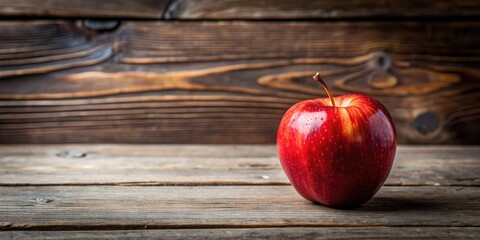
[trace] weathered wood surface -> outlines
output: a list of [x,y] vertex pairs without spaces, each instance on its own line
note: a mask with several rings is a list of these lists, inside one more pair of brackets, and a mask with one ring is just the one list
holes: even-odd
[[[86,25],[79,22],[55,21],[29,21],[25,22],[0,22],[0,143],[87,143],[98,142],[121,143],[274,143],[277,125],[288,107],[301,100],[325,96],[321,87],[310,78],[313,73],[319,70],[336,95],[355,92],[370,95],[382,101],[393,115],[401,143],[479,143],[480,128],[477,123],[480,118],[480,44],[480,23],[475,21],[457,22],[192,22],[124,22],[118,27],[110,22]],[[101,33],[93,30],[98,26],[102,29]]]
[[443,228],[433,227],[327,227],[317,228],[301,227],[287,228],[237,228],[215,229],[176,229],[172,230],[168,229],[160,230],[117,230],[113,231],[109,230],[99,231],[10,231],[0,232],[0,238],[5,239],[115,239],[167,239],[171,240],[178,239],[184,240],[193,239],[237,239],[241,240],[262,239],[298,239],[302,240],[321,239],[405,239],[413,238],[418,239],[477,239],[480,234],[480,228],[476,227],[447,227]]
[[99,1],[95,0],[46,0],[17,0],[13,1],[9,0],[0,0],[0,16],[23,17],[55,17],[78,18],[92,17],[97,18],[129,18],[152,19],[161,19],[170,1],[168,0],[130,0],[126,1],[122,0],[103,0]]
[[[2,145],[0,149],[0,186],[59,185],[145,185],[149,186],[206,185],[288,185],[289,183],[280,166],[274,145],[218,146],[200,145],[196,146],[168,145],[159,146],[95,145],[28,145],[10,146]],[[430,146],[421,147],[407,146],[399,146],[392,171],[386,183],[389,186],[480,186],[480,147]]]
[[329,208],[311,203],[301,198],[291,186],[104,186],[36,186],[32,187],[0,187],[0,230],[21,230],[25,229],[38,230],[56,229],[61,230],[77,230],[169,228],[265,227],[350,227],[354,226],[365,227],[380,226],[443,227],[480,227],[480,187],[432,187],[428,186],[406,187],[384,186],[372,200],[357,208],[340,210]]
[[333,0],[312,1],[310,0],[279,0],[275,1],[263,0],[224,0],[220,1],[208,0],[178,0],[172,2],[165,15],[166,19],[214,19],[218,20],[223,19],[331,19],[354,18],[398,18],[421,17],[455,17],[476,16],[480,16],[480,3],[475,0],[448,0],[444,1],[426,0],[405,0],[401,1],[391,0],[384,1],[370,0],[337,1]]
[[74,0],[70,1],[54,0],[43,1],[39,0],[0,0],[0,16],[17,17],[57,17],[80,18],[90,17],[107,18],[163,19],[193,19],[197,20],[208,19],[332,19],[359,18],[388,18],[467,17],[480,16],[479,3],[475,0],[445,0],[441,1],[427,0],[405,0],[401,1],[391,0],[386,1],[364,0],[343,1],[327,0],[318,1],[300,0],[293,1],[289,0],[224,0],[220,1],[210,0],[139,0],[131,1],[109,0],[98,1],[90,0]]
[[[372,200],[359,207],[347,209],[333,209],[310,203],[299,196],[286,181],[278,164],[273,145],[51,145],[2,145],[0,149],[0,228],[0,238],[14,239],[103,238],[140,238],[191,239],[201,237],[216,239],[230,239],[283,238],[294,239],[409,238],[467,238],[476,239],[480,233],[480,219],[479,154],[480,148],[475,146],[400,146],[392,175],[388,182]],[[412,182],[409,187],[395,181]],[[262,179],[256,176],[269,176]]]

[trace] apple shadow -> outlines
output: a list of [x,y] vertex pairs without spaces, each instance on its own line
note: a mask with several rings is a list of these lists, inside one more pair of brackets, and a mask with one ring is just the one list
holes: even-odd
[[404,198],[382,197],[377,197],[364,204],[360,206],[357,210],[364,211],[376,211],[389,212],[400,211],[433,210],[442,209],[446,203],[439,202],[438,199],[430,198],[423,198],[419,199],[411,198]]
[[[333,207],[334,209],[343,210],[347,210],[357,212],[387,212],[404,211],[427,210],[433,210],[445,208],[444,205],[447,203],[442,203],[438,201],[438,199],[423,198],[419,199],[412,198],[376,197],[375,197],[368,202],[360,205],[345,206],[339,207]],[[316,203],[313,204],[317,205],[325,207],[326,206]]]

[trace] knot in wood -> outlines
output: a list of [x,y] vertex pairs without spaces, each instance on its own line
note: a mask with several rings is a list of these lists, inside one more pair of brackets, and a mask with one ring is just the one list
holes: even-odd
[[426,134],[433,132],[439,128],[440,126],[440,118],[437,113],[429,111],[428,111],[418,115],[414,120],[413,123],[418,132],[425,135]]
[[108,32],[116,30],[121,24],[122,23],[118,20],[83,20],[82,23],[83,27],[84,27],[89,30],[97,32]]
[[38,203],[43,204],[50,203],[54,201],[54,199],[42,198],[35,198],[34,201]]
[[82,158],[86,156],[86,153],[74,151],[62,151],[64,152],[60,152],[54,155],[58,156],[56,157],[65,158]]
[[382,52],[378,53],[375,59],[375,65],[377,69],[380,69],[385,70],[389,69],[391,65],[391,61],[390,57],[389,57],[385,54],[387,53]]

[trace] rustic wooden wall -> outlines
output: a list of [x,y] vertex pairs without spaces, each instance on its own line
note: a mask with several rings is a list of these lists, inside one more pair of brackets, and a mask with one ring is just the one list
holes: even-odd
[[0,143],[90,143],[94,142],[115,143],[271,143],[275,141],[276,127],[287,108],[298,101],[325,96],[324,90],[310,78],[318,70],[337,95],[354,92],[370,95],[382,101],[393,115],[401,143],[480,143],[480,84],[480,20],[480,2],[471,0],[443,1],[375,1],[371,0],[339,1],[224,1],[202,0],[155,1],[151,0],[131,1],[68,1],[0,0],[0,81]]

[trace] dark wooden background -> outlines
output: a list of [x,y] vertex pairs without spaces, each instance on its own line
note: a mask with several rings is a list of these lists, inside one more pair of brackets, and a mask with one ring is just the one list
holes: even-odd
[[365,0],[343,1],[334,0],[310,1],[175,0],[171,1],[153,0],[122,1],[0,0],[0,143],[274,143],[278,123],[288,107],[301,100],[327,96],[319,85],[310,78],[318,70],[337,95],[355,92],[373,96],[385,104],[393,116],[396,124],[400,143],[480,144],[480,29],[480,0],[425,0],[383,1]]

